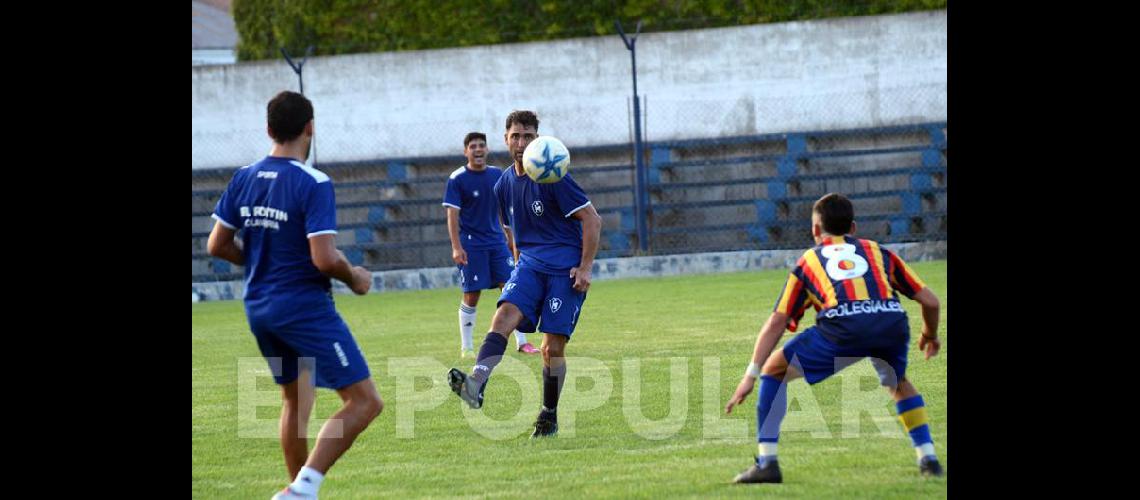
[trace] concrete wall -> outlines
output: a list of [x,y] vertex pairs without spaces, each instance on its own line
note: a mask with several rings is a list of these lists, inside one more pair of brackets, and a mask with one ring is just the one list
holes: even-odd
[[[931,12],[644,34],[638,40],[638,90],[646,99],[646,135],[657,140],[885,125],[946,119],[946,11]],[[321,162],[461,153],[461,137],[470,130],[482,130],[497,138],[509,110],[525,107],[539,112],[542,134],[559,136],[569,147],[629,142],[630,56],[618,36],[609,36],[558,41],[425,51],[382,53],[312,58],[305,65],[305,92],[316,106],[318,158]],[[192,68],[192,168],[235,167],[258,159],[270,149],[265,130],[265,104],[278,90],[297,89],[297,77],[283,60]],[[504,150],[501,140],[491,139],[492,149]]]
[[[593,281],[604,281],[613,279],[752,271],[771,269],[791,269],[804,250],[767,250],[703,253],[604,259],[596,260],[592,271]],[[457,270],[453,267],[446,267],[374,272],[372,293],[459,287]],[[906,261],[913,262],[947,258],[947,241],[929,241],[916,243],[884,244]],[[244,286],[243,280],[192,284],[192,301],[241,299]],[[351,293],[343,283],[333,280],[334,293]]]

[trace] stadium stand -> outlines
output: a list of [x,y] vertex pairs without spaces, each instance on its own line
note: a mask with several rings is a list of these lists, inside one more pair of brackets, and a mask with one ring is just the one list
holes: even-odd
[[[946,238],[946,122],[934,122],[878,128],[798,132],[645,143],[651,205],[647,209],[649,252],[656,255],[712,251],[809,247],[811,203],[832,190],[846,194],[856,203],[858,234],[884,242],[935,240]],[[389,158],[358,162],[318,164],[335,182],[339,224],[338,245],[351,261],[375,271],[451,265],[445,215],[440,203],[448,174],[466,161],[461,155],[441,157]],[[637,255],[632,146],[628,143],[572,149],[572,175],[585,189],[604,220],[598,259]],[[213,222],[209,215],[236,168],[192,171],[192,282],[241,279],[243,270],[206,254],[206,241]],[[503,166],[510,161],[502,150],[490,154],[489,164]]]

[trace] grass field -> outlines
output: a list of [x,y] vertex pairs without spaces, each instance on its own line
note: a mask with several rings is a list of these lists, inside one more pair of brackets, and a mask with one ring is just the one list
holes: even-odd
[[[523,357],[512,349],[489,383],[482,415],[468,409],[448,390],[443,373],[453,365],[469,371],[472,361],[458,361],[457,289],[374,294],[363,297],[336,295],[337,306],[363,349],[386,408],[330,472],[321,490],[321,498],[430,497],[747,497],[753,496],[906,498],[946,496],[946,480],[919,477],[911,444],[894,417],[894,404],[880,387],[867,360],[812,388],[799,379],[789,386],[789,411],[780,440],[781,485],[732,485],[731,478],[750,464],[755,450],[755,392],[730,416],[722,412],[748,361],[757,331],[769,313],[787,272],[775,271],[595,282],[567,351],[570,375],[560,405],[560,436],[532,442],[528,437],[541,400],[541,357]],[[250,334],[240,301],[193,304],[192,311],[192,495],[196,498],[267,498],[288,483],[276,433],[280,396]],[[942,354],[925,362],[914,344],[922,323],[917,303],[903,299],[910,318],[912,341],[908,376],[924,395],[937,451],[947,471],[946,424],[946,263],[942,261],[911,264],[943,302]],[[477,347],[488,328],[498,291],[485,291],[478,310]],[[313,419],[326,419],[340,406],[336,394],[321,390]],[[814,324],[814,312],[807,313],[803,327]],[[567,414],[574,405],[596,407]]]

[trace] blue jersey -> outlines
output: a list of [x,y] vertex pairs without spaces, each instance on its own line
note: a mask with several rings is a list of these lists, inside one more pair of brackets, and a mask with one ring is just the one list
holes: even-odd
[[242,230],[243,250],[245,261],[245,289],[243,297],[248,307],[273,302],[280,306],[295,300],[302,304],[311,301],[314,294],[327,294],[331,287],[330,279],[319,271],[312,262],[308,237],[336,233],[336,213],[333,185],[328,175],[292,159],[271,156],[237,171],[218,203],[212,217],[229,229]]
[[471,170],[464,166],[454,171],[448,179],[443,202],[444,206],[458,209],[460,226],[459,231],[460,242],[464,249],[484,249],[505,246],[506,240],[499,221],[498,201],[494,193],[494,187],[503,170],[493,166],[488,166],[482,171]]
[[580,264],[582,248],[582,230],[580,221],[570,216],[591,204],[585,193],[568,173],[559,183],[538,184],[525,175],[521,176],[516,175],[514,168],[506,168],[494,189],[504,221],[508,221],[520,254],[519,265],[533,267],[542,272],[553,274],[564,274]]

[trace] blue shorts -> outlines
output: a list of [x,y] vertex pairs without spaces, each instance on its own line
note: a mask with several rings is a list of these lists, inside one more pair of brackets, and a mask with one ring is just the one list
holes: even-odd
[[573,289],[574,279],[569,277],[569,273],[556,275],[539,272],[529,267],[520,266],[515,268],[501,295],[497,305],[508,302],[519,308],[524,317],[516,329],[521,332],[532,333],[537,329],[544,333],[563,335],[569,338],[574,330],[587,294]]
[[505,245],[500,245],[492,248],[466,250],[468,263],[464,265],[457,266],[460,272],[460,282],[464,293],[486,289],[497,288],[499,284],[507,282],[511,275],[512,267],[510,262],[511,254]]
[[256,308],[246,307],[251,330],[262,354],[268,362],[276,384],[287,384],[297,380],[300,365],[310,369],[316,386],[334,389],[340,389],[370,377],[370,371],[361,351],[343,320],[336,311],[331,296],[323,294],[309,302],[299,305],[295,303]]
[[817,327],[813,325],[784,344],[783,353],[790,366],[794,366],[802,373],[809,384],[816,384],[865,357],[869,356],[883,386],[893,387],[905,377],[909,339],[909,333],[906,340],[879,347],[848,347],[840,346],[830,341],[821,334]]

